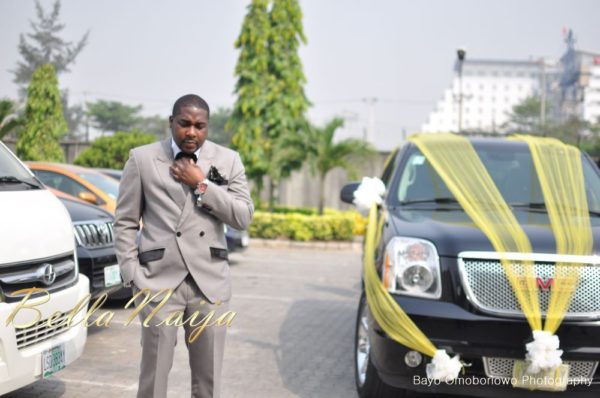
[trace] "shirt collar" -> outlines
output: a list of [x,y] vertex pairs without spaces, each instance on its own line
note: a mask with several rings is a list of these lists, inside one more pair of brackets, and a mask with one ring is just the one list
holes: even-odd
[[[173,159],[175,159],[178,153],[182,151],[181,150],[175,142],[173,138],[171,136],[171,146],[173,154]],[[200,154],[202,147],[201,145],[194,153],[195,154],[197,159],[201,158],[200,157]]]

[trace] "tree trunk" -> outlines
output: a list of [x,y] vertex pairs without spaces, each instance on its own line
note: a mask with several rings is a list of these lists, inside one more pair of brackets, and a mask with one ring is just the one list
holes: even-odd
[[325,193],[324,194],[325,182],[325,174],[320,174],[319,179],[319,206],[318,211],[319,209],[319,215],[323,215],[324,211]]
[[253,179],[253,180],[255,184],[254,185],[252,192],[253,199],[254,205],[256,209],[260,209],[262,203],[261,198],[261,197],[263,186],[262,176],[258,177]]
[[273,212],[275,204],[277,197],[276,190],[277,192],[278,185],[277,181],[270,177],[269,180],[269,212]]

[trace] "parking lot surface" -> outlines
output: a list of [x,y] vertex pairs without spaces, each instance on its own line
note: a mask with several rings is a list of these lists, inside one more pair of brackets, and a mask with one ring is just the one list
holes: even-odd
[[[223,372],[223,398],[250,397],[355,397],[353,374],[353,338],[356,307],[360,290],[360,253],[349,251],[328,251],[251,248],[245,252],[231,254],[231,268],[234,294],[229,308],[238,313],[228,331]],[[92,398],[99,397],[135,397],[141,351],[139,322],[124,327],[123,322],[132,314],[130,309],[123,309],[124,302],[106,304],[102,309],[116,312],[110,328],[90,327],[84,354],[74,363],[51,377],[6,395],[7,398],[52,397]],[[169,382],[169,397],[185,397],[190,395],[190,377],[186,350],[181,329]]]

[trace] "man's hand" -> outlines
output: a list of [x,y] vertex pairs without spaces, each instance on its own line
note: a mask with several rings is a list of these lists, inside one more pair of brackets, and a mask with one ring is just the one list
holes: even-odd
[[196,187],[199,182],[203,181],[205,177],[202,171],[191,159],[187,158],[182,158],[174,162],[170,169],[171,174],[175,180],[182,182],[191,187]]

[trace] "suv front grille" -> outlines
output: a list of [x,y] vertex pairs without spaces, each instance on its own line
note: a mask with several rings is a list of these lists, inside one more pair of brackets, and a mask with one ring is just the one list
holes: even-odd
[[[472,304],[483,312],[500,315],[523,317],[523,314],[496,253],[465,253],[460,253],[458,261],[460,275],[467,297]],[[582,256],[574,262],[581,263],[579,284],[574,294],[564,318],[600,318],[600,297],[597,293],[600,289],[600,267],[598,258]],[[547,313],[551,291],[551,281],[554,275],[555,263],[560,259],[559,255],[532,254],[535,266],[540,306],[543,315]],[[514,260],[523,259],[523,255],[513,254]],[[573,262],[573,255],[568,260]]]
[[[0,265],[0,285],[2,297],[6,302],[12,302],[19,301],[26,295],[22,293],[16,295],[13,293],[21,289],[36,288],[44,289],[49,293],[61,290],[77,282],[78,274],[75,259],[73,253],[68,253],[59,256],[23,262]],[[31,298],[38,297],[43,293],[39,292],[31,295]]]
[[48,326],[47,319],[41,320],[32,326],[25,328],[16,328],[17,349],[22,349],[32,345],[34,345],[49,339],[66,331],[70,328],[67,319],[69,314],[63,312],[58,318],[53,319],[52,326]]
[[112,245],[114,240],[113,222],[99,221],[97,222],[92,222],[74,223],[74,230],[78,244],[87,248],[93,248],[104,247]]
[[[486,376],[494,378],[511,378],[513,375],[513,368],[516,360],[511,358],[497,358],[483,357],[482,359]],[[569,374],[568,381],[572,382],[576,380],[580,380],[584,379],[588,380],[593,378],[598,365],[598,361],[563,361],[563,363],[569,365]]]

